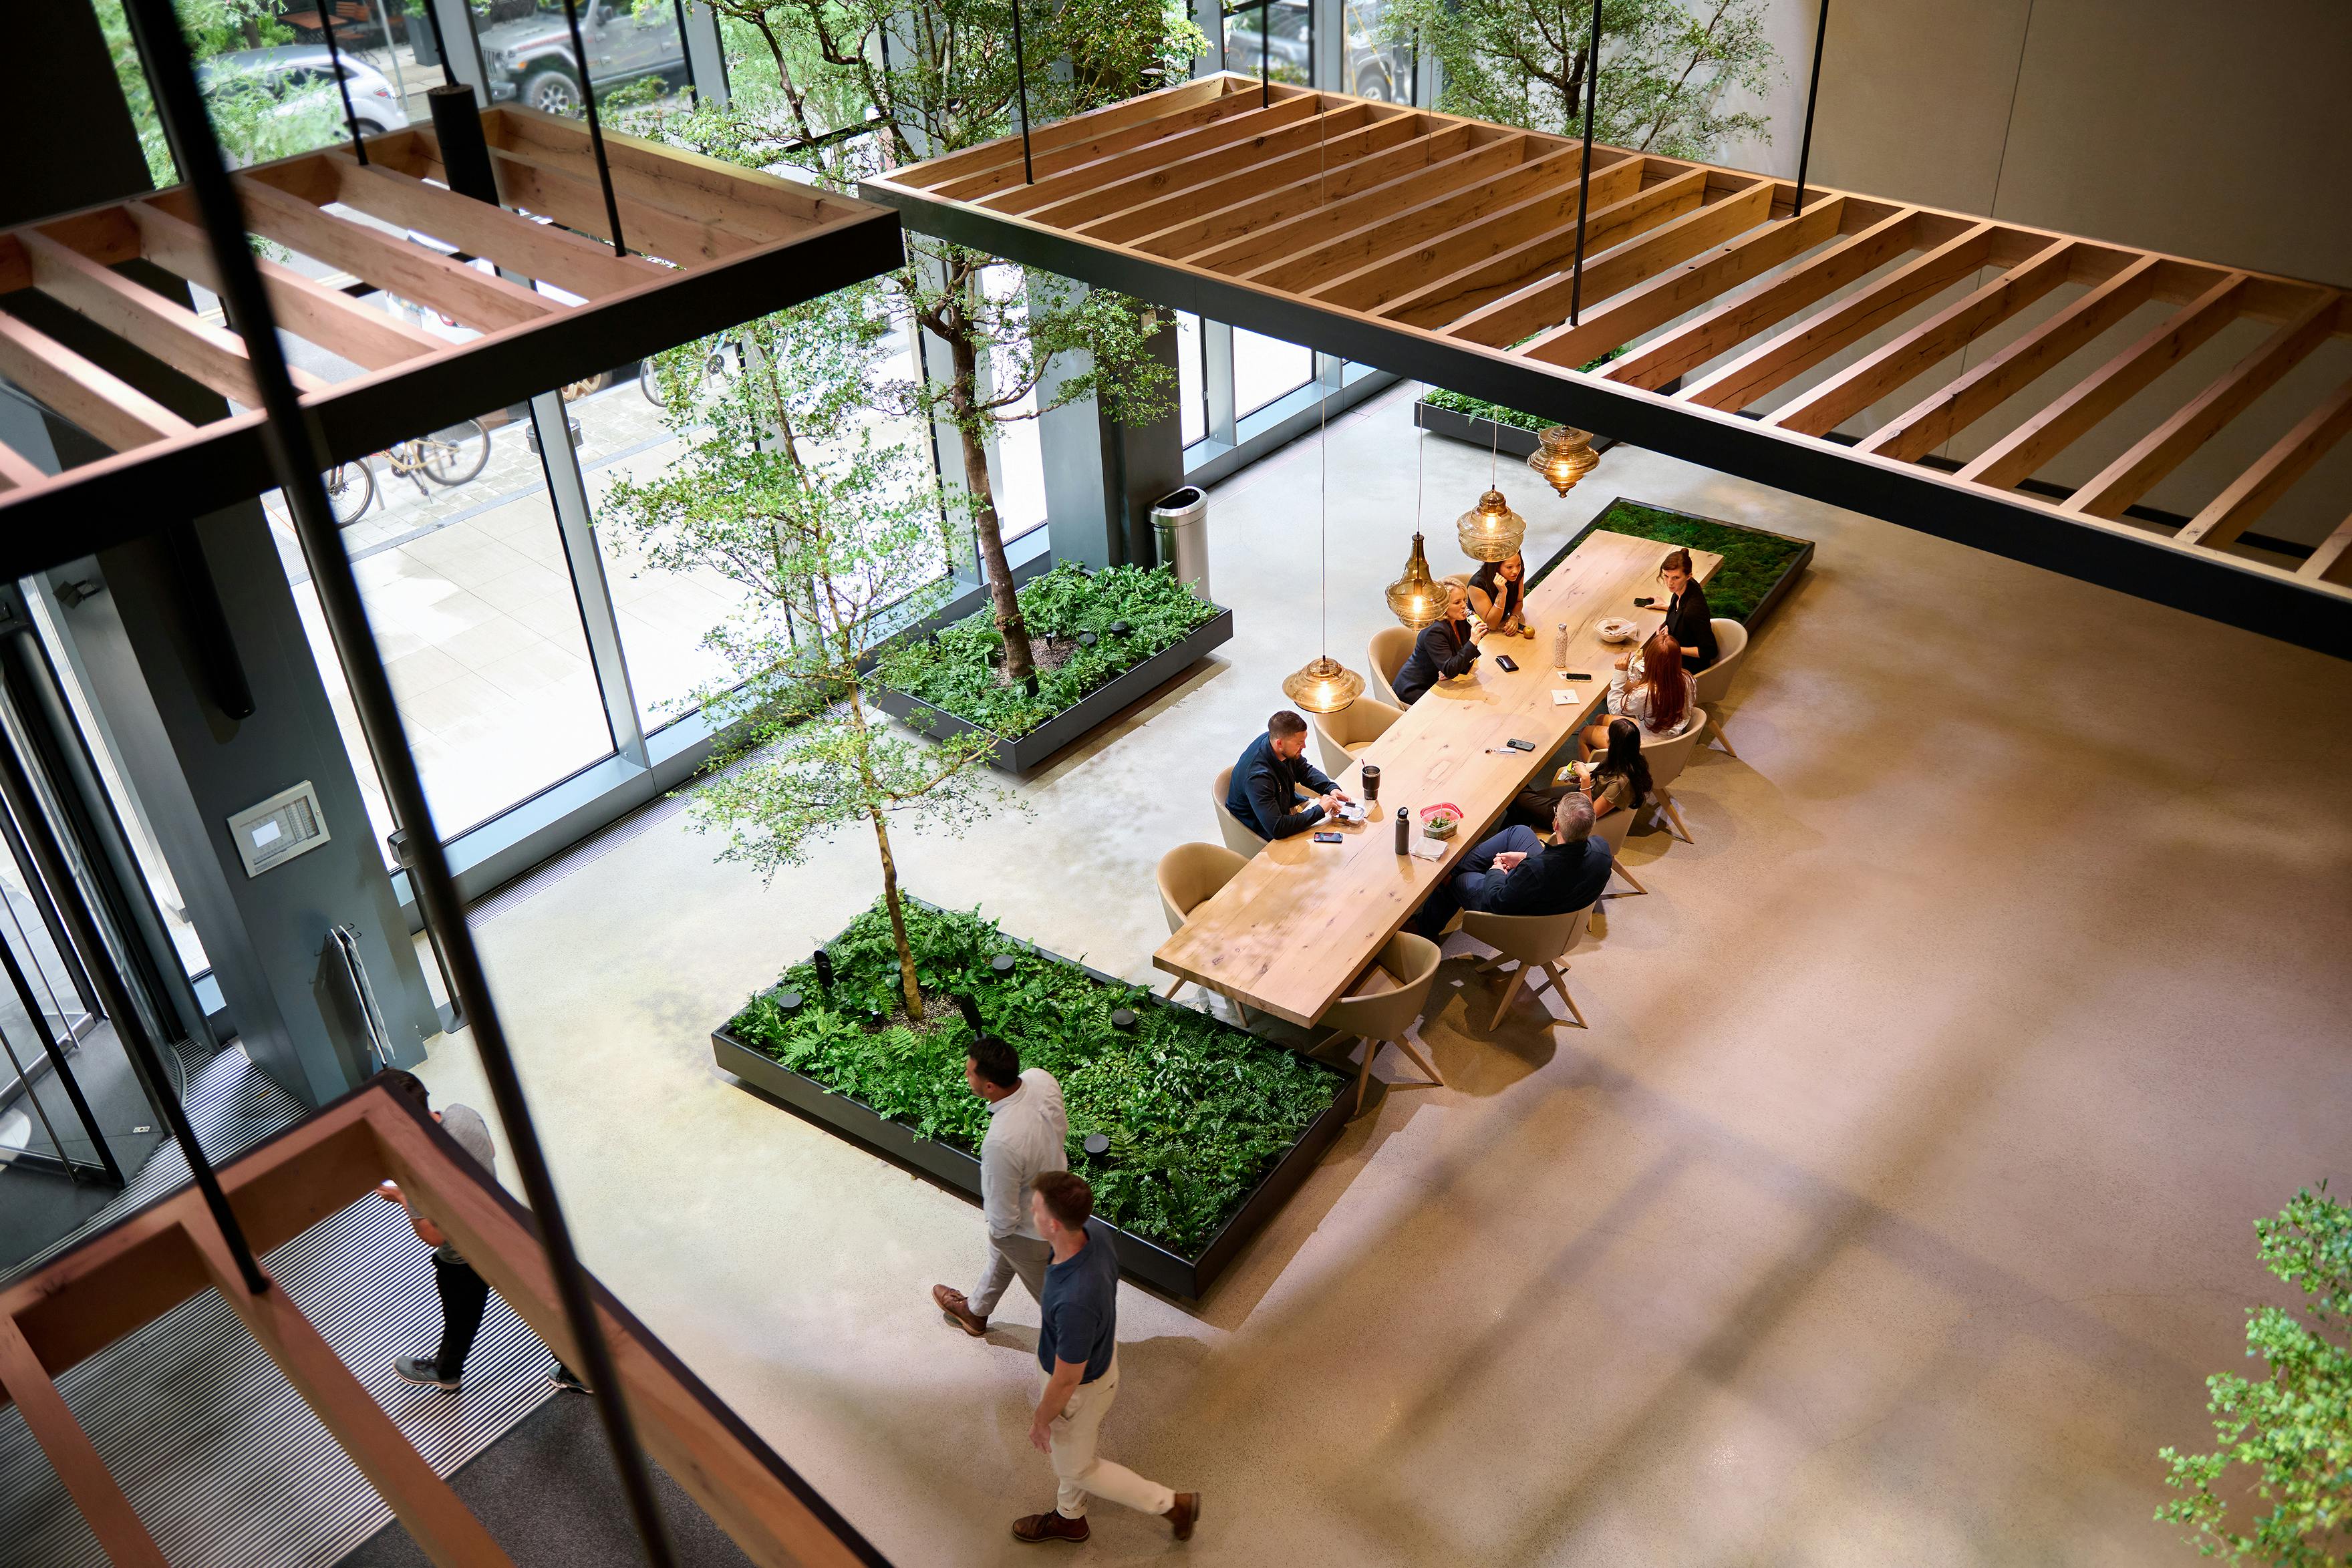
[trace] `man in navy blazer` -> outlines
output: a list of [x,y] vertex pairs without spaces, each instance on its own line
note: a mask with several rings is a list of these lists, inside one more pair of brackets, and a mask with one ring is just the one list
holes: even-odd
[[[1286,709],[1271,715],[1266,733],[1255,738],[1234,764],[1224,807],[1230,814],[1261,838],[1273,841],[1309,830],[1350,799],[1304,756],[1308,726],[1298,714]],[[1317,798],[1302,805],[1296,799],[1302,788]]]
[[1606,842],[1591,838],[1593,821],[1590,801],[1580,791],[1563,794],[1554,810],[1554,835],[1548,841],[1525,826],[1514,825],[1485,840],[1460,863],[1454,875],[1432,891],[1413,922],[1414,930],[1434,941],[1459,908],[1507,915],[1552,915],[1591,906],[1600,896],[1611,873],[1612,855]]

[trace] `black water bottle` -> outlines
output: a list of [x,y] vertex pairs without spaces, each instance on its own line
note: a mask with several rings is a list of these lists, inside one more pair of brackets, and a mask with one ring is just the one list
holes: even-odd
[[1395,814],[1396,852],[1401,855],[1410,854],[1410,825],[1407,807],[1399,806]]

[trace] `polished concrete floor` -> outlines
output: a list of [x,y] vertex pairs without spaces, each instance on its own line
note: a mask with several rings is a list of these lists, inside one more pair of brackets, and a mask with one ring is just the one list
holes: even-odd
[[[2326,1176],[2352,1184],[2352,666],[1658,456],[1620,449],[1564,501],[1516,470],[1504,483],[1545,551],[1619,494],[1818,539],[1815,570],[1761,635],[1725,716],[1739,758],[1702,753],[1676,789],[1696,843],[1637,836],[1626,854],[1652,895],[1618,899],[1570,975],[1589,1030],[1521,1004],[1497,1033],[1458,936],[1421,1030],[1449,1086],[1391,1097],[1328,1159],[1199,1307],[1122,1290],[1123,1391],[1105,1451],[1207,1501],[1189,1561],[1241,1564],[2153,1563],[2189,1558],[2150,1516],[2164,1497],[2156,1449],[2207,1438],[2203,1377],[2243,1363],[2243,1308],[2279,1291],[2254,1262],[2251,1221]],[[765,888],[674,815],[623,838],[481,923],[480,936],[585,1257],[619,1294],[887,1553],[904,1565],[1014,1562],[1006,1521],[1051,1501],[1050,1475],[1026,1442],[1036,1312],[1016,1291],[985,1344],[944,1327],[925,1291],[976,1271],[977,1211],[740,1091],[712,1067],[706,1030],[875,895],[874,845],[851,833]],[[1317,444],[1306,441],[1219,489],[1212,516],[1215,597],[1236,609],[1236,638],[1213,659],[1018,790],[1017,803],[962,839],[902,833],[898,855],[911,890],[1137,978],[1163,935],[1151,867],[1171,844],[1214,836],[1206,782],[1280,704],[1279,679],[1318,647]],[[1329,647],[1357,667],[1412,527],[1417,440],[1394,393],[1335,423],[1329,436]],[[1485,455],[1427,442],[1430,553],[1449,570],[1452,520],[1487,479]],[[1158,1562],[1172,1550],[1158,1523],[1102,1506],[1087,1561]],[[464,1040],[439,1041],[424,1074],[438,1093],[487,1103]]]

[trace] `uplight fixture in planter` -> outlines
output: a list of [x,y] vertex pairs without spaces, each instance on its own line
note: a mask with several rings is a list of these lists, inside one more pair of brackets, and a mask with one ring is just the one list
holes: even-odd
[[1105,1155],[1109,1147],[1109,1139],[1104,1134],[1097,1133],[1087,1135],[1082,1145],[1085,1153],[1090,1155],[1098,1156]]
[[993,956],[991,961],[991,967],[994,975],[1000,978],[1009,975],[1015,967],[1016,961],[1013,955],[1007,954],[1000,954]]
[[1136,1016],[1132,1010],[1125,1008],[1120,1008],[1113,1010],[1108,1017],[1108,1021],[1113,1028],[1124,1030],[1132,1028],[1136,1020]]

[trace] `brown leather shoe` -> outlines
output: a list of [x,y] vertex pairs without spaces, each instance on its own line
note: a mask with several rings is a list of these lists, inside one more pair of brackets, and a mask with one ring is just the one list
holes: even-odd
[[968,1306],[968,1299],[961,1292],[942,1284],[935,1284],[931,1291],[932,1299],[950,1322],[972,1337],[984,1337],[988,1328],[988,1320],[971,1312]]
[[1084,1543],[1090,1539],[1090,1528],[1086,1518],[1069,1519],[1055,1510],[1016,1520],[1011,1527],[1012,1537],[1020,1542],[1033,1544],[1057,1542],[1071,1543]]
[[1163,1517],[1171,1521],[1174,1539],[1181,1542],[1191,1539],[1194,1526],[1201,1514],[1201,1494],[1194,1492],[1176,1493],[1174,1503]]

